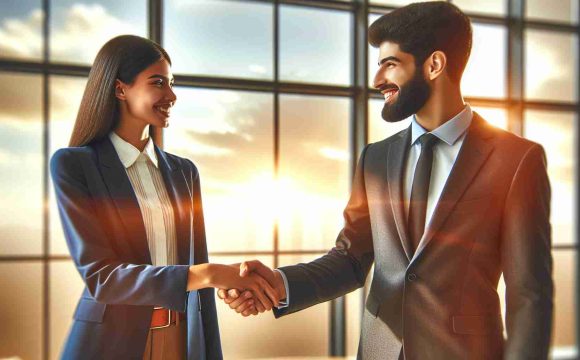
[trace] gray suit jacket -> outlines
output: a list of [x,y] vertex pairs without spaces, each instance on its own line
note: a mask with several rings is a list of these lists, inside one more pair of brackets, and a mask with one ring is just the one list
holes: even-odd
[[[289,307],[275,312],[275,316],[282,316],[343,295],[362,286],[373,263],[375,267],[363,321],[358,357],[364,359],[397,359],[402,351],[406,359],[546,359],[549,350],[553,296],[551,246],[551,229],[549,221],[550,191],[544,151],[540,145],[488,125],[479,115],[475,115],[420,246],[411,260],[402,193],[405,157],[410,146],[410,128],[379,142],[368,145],[362,152],[354,178],[351,196],[344,212],[345,224],[336,241],[336,246],[326,255],[309,263],[280,268],[288,279],[291,302]],[[504,340],[499,296],[496,289],[502,272],[506,283],[507,312],[506,316],[507,340]]]

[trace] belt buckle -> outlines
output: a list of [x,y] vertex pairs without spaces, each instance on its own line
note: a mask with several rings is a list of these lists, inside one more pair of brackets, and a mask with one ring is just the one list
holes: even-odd
[[[154,327],[150,327],[150,330],[160,329],[169,327],[171,324],[171,310],[167,309],[164,310],[167,310],[168,312],[168,320],[167,324],[159,326]],[[161,307],[155,307],[153,308],[155,312],[155,310],[163,309],[165,308]]]

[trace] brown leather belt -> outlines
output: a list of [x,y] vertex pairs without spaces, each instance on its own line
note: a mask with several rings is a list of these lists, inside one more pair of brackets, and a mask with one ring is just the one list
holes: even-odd
[[151,319],[150,328],[152,330],[157,329],[166,328],[173,325],[179,325],[180,321],[185,320],[185,313],[183,313],[161,307],[154,307]]

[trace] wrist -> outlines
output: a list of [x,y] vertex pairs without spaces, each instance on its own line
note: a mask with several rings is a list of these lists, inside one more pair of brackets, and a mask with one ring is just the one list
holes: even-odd
[[189,267],[188,282],[188,291],[211,287],[212,282],[213,280],[211,268],[211,264],[207,264],[192,265]]
[[279,296],[280,301],[281,300],[285,300],[287,297],[285,284],[283,279],[282,276],[279,271],[273,271],[275,279],[276,284],[275,285],[275,290]]

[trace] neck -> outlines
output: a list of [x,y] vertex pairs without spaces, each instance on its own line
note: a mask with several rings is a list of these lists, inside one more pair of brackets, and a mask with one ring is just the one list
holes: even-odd
[[143,151],[146,145],[149,140],[149,125],[140,123],[135,119],[131,119],[125,116],[121,116],[118,126],[114,129],[115,133],[124,140],[136,147],[139,151]]
[[429,99],[421,109],[416,114],[416,120],[423,128],[430,132],[442,125],[451,119],[464,109],[465,105],[459,87],[447,88],[446,91],[433,91]]

